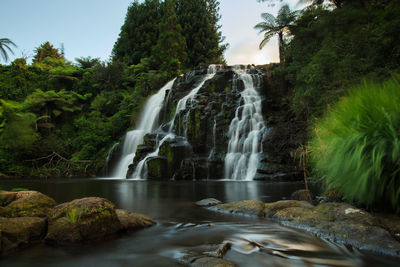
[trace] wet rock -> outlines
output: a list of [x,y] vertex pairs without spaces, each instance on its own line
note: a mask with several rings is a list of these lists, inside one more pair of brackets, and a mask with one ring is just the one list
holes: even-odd
[[291,194],[291,199],[293,200],[306,201],[310,203],[312,203],[314,198],[313,195],[310,190],[306,189],[301,189],[296,191]]
[[267,217],[273,217],[277,211],[284,210],[284,209],[298,207],[304,209],[312,209],[315,207],[314,206],[307,202],[302,201],[290,200],[282,200],[284,201],[279,201],[271,203],[267,203],[266,202],[264,211]]
[[46,218],[32,217],[26,217],[8,218],[0,217],[0,254],[5,254],[26,246],[35,241],[37,241],[44,237],[46,230],[47,223]]
[[267,217],[274,219],[286,225],[297,227],[307,230],[314,233],[319,236],[333,240],[350,246],[354,246],[358,248],[394,256],[400,256],[400,242],[398,241],[400,236],[400,218],[396,216],[375,216],[365,211],[345,203],[337,203],[335,202],[325,203],[315,206],[305,201],[289,200],[263,204],[262,202],[249,200],[216,205],[216,207],[211,207],[212,210],[223,212],[227,211],[238,214],[253,215],[257,212],[257,208],[263,205],[264,209],[259,215],[263,214]]
[[363,224],[372,226],[377,224],[377,219],[369,213],[360,209],[355,208],[355,207],[345,203],[329,202],[331,203],[324,203],[319,205],[314,209],[319,213],[325,215],[329,221],[349,221],[355,223]]
[[155,179],[156,180],[168,180],[170,179],[169,175],[167,171],[168,170],[167,159],[164,157],[153,157],[155,158],[151,158],[146,161],[148,173],[147,174],[147,178],[151,180]]
[[0,206],[6,206],[16,199],[16,192],[0,191]]
[[220,204],[214,207],[216,210],[228,212],[237,214],[248,215],[252,216],[263,217],[265,216],[264,207],[265,206],[263,202],[256,200],[242,200],[244,201],[232,202],[224,204]]
[[238,266],[238,265],[223,259],[212,257],[201,257],[192,262],[190,266],[197,267],[231,267]]
[[222,203],[222,202],[214,198],[208,198],[206,199],[205,199],[198,201],[195,203],[197,206],[204,207],[208,207],[217,205]]
[[5,217],[45,217],[51,208],[53,208],[57,203],[51,198],[39,192],[35,191],[21,191],[19,192],[10,192],[2,193],[6,200],[2,203],[9,203],[5,206],[0,208],[0,216]]
[[387,230],[397,241],[400,241],[400,217],[390,214],[375,214],[376,218],[377,217],[379,225],[383,228]]
[[132,213],[128,211],[119,209],[118,210],[117,208],[116,213],[120,222],[122,231],[134,231],[150,227],[156,224],[156,222],[151,218],[145,215],[136,213]]
[[106,239],[116,234],[122,227],[116,212],[114,204],[105,199],[96,197],[88,197],[61,204],[53,208],[49,214],[49,219],[48,232],[45,238],[45,241],[50,244],[62,245],[83,243],[89,241]]

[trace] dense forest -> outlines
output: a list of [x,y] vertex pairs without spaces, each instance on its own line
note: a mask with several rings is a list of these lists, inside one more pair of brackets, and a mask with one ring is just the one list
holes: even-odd
[[138,114],[147,97],[157,90],[171,78],[195,67],[212,63],[224,63],[223,53],[226,48],[222,43],[223,39],[219,30],[218,0],[188,0],[171,1],[147,0],[142,3],[135,1],[129,6],[124,24],[114,47],[111,59],[103,63],[99,59],[87,57],[77,58],[75,63],[67,61],[62,52],[47,41],[37,48],[31,64],[24,58],[15,59],[10,65],[0,65],[0,171],[1,175],[48,177],[93,176],[100,173],[108,152],[128,128],[135,126]]
[[[172,78],[196,67],[216,63],[225,64],[223,54],[226,48],[220,30],[218,8],[220,3],[215,0],[147,0],[142,3],[134,2],[129,6],[124,24],[109,61],[103,62],[97,59],[81,57],[74,64],[65,60],[63,52],[46,42],[36,49],[32,63],[28,64],[25,58],[18,58],[9,65],[0,65],[0,168],[2,175],[19,176],[93,176],[100,172],[109,150],[128,128],[134,128],[140,110],[147,97]],[[302,151],[309,155],[314,174],[327,178],[327,185],[337,189],[344,185],[343,196],[350,200],[358,200],[369,205],[376,199],[391,202],[395,207],[400,195],[398,164],[400,121],[398,107],[398,77],[400,70],[400,37],[398,33],[400,22],[400,2],[396,0],[376,1],[344,0],[340,1],[305,1],[308,5],[302,10],[294,11],[284,4],[276,17],[267,13],[262,14],[263,21],[254,27],[265,34],[260,49],[277,33],[279,39],[279,50],[281,61],[273,70],[273,77],[284,80],[289,89],[287,97],[293,116],[308,123],[312,143]],[[342,181],[335,179],[340,171],[345,171],[348,177],[358,176],[364,178]],[[348,190],[350,184],[363,188],[361,197]],[[374,97],[365,97],[352,93],[354,88]],[[342,150],[336,149],[338,143],[346,144]],[[374,108],[380,100],[384,108]],[[384,185],[377,186],[380,180]]]

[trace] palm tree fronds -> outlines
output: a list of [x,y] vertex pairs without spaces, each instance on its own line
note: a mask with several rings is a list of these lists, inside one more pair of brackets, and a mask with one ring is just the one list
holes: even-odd
[[262,50],[267,43],[268,43],[275,33],[276,32],[271,31],[270,32],[266,32],[264,35],[264,37],[259,46],[259,49]]
[[[7,38],[0,38],[0,53],[4,60],[5,61],[7,62],[9,58],[8,55],[8,52],[9,52],[13,54],[14,54],[10,46],[17,47],[16,44],[9,39]],[[8,51],[7,53],[7,49]]]

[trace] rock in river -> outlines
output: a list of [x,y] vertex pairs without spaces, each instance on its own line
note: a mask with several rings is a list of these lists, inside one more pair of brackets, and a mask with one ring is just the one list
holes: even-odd
[[46,230],[46,219],[37,217],[26,217],[8,218],[0,217],[0,253],[5,254],[12,251],[22,247],[26,246],[35,241],[41,240],[45,234]]
[[54,207],[57,203],[51,198],[39,192],[35,191],[6,192],[0,192],[0,197],[2,200],[2,204],[6,205],[0,208],[0,216],[5,217],[45,217],[50,209]]

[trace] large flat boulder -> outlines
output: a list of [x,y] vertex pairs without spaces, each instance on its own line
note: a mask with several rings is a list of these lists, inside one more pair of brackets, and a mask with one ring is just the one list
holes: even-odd
[[241,201],[233,202],[222,204],[215,206],[211,208],[219,211],[232,213],[251,216],[264,217],[265,215],[264,209],[265,205],[263,202],[256,200],[245,200]]

